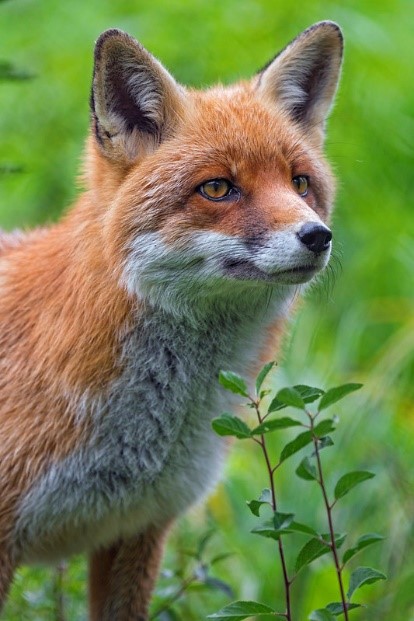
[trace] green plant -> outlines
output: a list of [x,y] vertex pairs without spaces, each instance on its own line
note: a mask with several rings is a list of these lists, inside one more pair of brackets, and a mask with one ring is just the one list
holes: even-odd
[[[358,567],[351,573],[348,590],[345,594],[343,571],[348,562],[364,548],[383,539],[379,534],[371,533],[361,536],[355,544],[347,549],[340,558],[339,551],[347,535],[334,532],[333,511],[339,501],[357,485],[372,478],[374,473],[359,470],[346,473],[336,483],[332,500],[329,496],[321,459],[321,450],[334,444],[330,434],[335,431],[337,421],[335,417],[321,419],[321,413],[326,409],[349,394],[361,388],[361,384],[346,384],[327,390],[304,385],[280,389],[266,408],[264,403],[268,401],[269,390],[262,390],[263,382],[276,363],[270,362],[263,367],[257,377],[254,396],[250,395],[245,380],[237,374],[227,371],[221,371],[219,378],[221,385],[226,389],[244,398],[246,406],[253,409],[257,417],[258,425],[251,427],[238,417],[225,413],[213,420],[213,429],[220,435],[252,440],[260,447],[265,464],[270,486],[262,491],[259,498],[247,503],[252,514],[259,518],[262,506],[269,506],[272,512],[271,517],[253,529],[253,533],[276,541],[282,569],[286,609],[282,613],[262,603],[247,601],[234,602],[208,617],[220,621],[240,621],[252,616],[272,615],[292,621],[292,586],[299,572],[315,560],[328,553],[332,554],[339,592],[339,600],[310,613],[309,621],[331,621],[342,614],[347,621],[351,610],[362,606],[351,601],[355,591],[363,586],[386,578],[384,574],[369,567]],[[307,524],[296,521],[294,513],[283,513],[279,511],[275,480],[276,471],[293,455],[310,444],[313,452],[303,458],[296,470],[296,475],[303,480],[316,483],[320,488],[327,519],[328,532],[319,532]],[[301,428],[301,433],[285,444],[276,463],[272,462],[267,441],[267,434],[293,427]],[[292,572],[288,570],[284,546],[286,537],[295,534],[308,536],[307,540],[300,550]],[[291,407],[301,411],[301,418],[281,417],[276,414],[287,407]]]

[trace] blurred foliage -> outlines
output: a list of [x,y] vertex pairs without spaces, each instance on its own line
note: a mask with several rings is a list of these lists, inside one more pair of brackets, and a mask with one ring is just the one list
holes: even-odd
[[[334,224],[335,245],[334,278],[328,273],[308,296],[292,326],[277,384],[305,383],[324,386],[347,381],[364,382],[365,389],[337,411],[344,418],[334,459],[326,452],[327,467],[335,476],[351,468],[373,468],[378,474],[368,493],[358,490],[342,505],[338,520],[357,525],[357,532],[373,530],[388,535],[384,545],[366,552],[389,576],[388,582],[373,586],[365,595],[376,602],[364,613],[352,613],[355,621],[414,621],[414,534],[413,530],[414,438],[414,304],[412,295],[414,262],[413,175],[414,91],[411,87],[413,0],[385,0],[309,1],[305,3],[275,3],[270,0],[153,0],[147,3],[130,0],[95,0],[58,3],[51,0],[11,0],[1,3],[1,59],[20,72],[36,76],[34,80],[0,81],[0,166],[19,165],[24,172],[0,176],[0,221],[5,229],[55,220],[76,195],[75,179],[88,126],[88,103],[94,39],[106,28],[117,27],[132,33],[174,73],[178,80],[198,87],[250,76],[301,30],[321,18],[338,21],[345,32],[346,52],[342,82],[328,131],[327,150],[340,182]],[[240,442],[231,455],[224,481],[204,509],[195,510],[178,524],[166,554],[165,567],[176,567],[181,557],[180,548],[198,540],[208,523],[218,527],[216,547],[235,554],[216,569],[222,580],[232,585],[239,599],[258,599],[272,604],[282,585],[276,574],[275,551],[264,541],[252,540],[244,534],[254,524],[245,503],[264,476],[253,451]],[[24,568],[18,573],[4,620],[56,619],[55,573]],[[299,578],[294,590],[297,620],[335,594],[336,586],[323,558]],[[85,565],[81,559],[74,559],[63,576],[68,620],[85,619]],[[279,478],[282,511],[295,504],[300,521],[323,520],[305,483]],[[196,621],[229,602],[224,593],[194,592],[176,607],[185,621]]]

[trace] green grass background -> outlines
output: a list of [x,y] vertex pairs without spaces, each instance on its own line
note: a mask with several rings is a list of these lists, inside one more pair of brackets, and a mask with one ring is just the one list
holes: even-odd
[[[378,475],[345,498],[336,511],[337,531],[348,531],[350,543],[368,530],[385,534],[386,542],[363,553],[353,564],[373,565],[388,574],[388,580],[362,590],[356,599],[370,604],[365,611],[351,613],[356,621],[414,621],[414,445],[413,371],[414,331],[413,275],[414,265],[414,215],[413,138],[414,134],[413,43],[414,3],[410,0],[367,0],[287,2],[266,0],[154,0],[150,2],[97,0],[11,0],[0,3],[0,58],[35,76],[31,81],[0,81],[0,165],[15,164],[23,167],[21,174],[0,174],[0,221],[3,228],[26,227],[54,220],[74,199],[83,143],[88,127],[88,104],[93,44],[100,32],[114,26],[132,33],[172,71],[178,80],[198,87],[250,76],[301,30],[320,19],[334,19],[343,27],[346,42],[345,63],[337,103],[328,127],[327,150],[340,182],[334,224],[336,264],[341,263],[333,285],[326,277],[310,294],[292,324],[291,333],[273,381],[275,386],[298,383],[327,387],[347,381],[363,381],[365,388],[334,409],[341,419],[335,448],[325,451],[324,458],[330,482],[349,469],[371,469]],[[232,585],[237,599],[255,599],[282,607],[283,598],[275,545],[248,533],[255,523],[244,502],[257,495],[267,482],[258,451],[239,441],[234,447],[223,482],[204,508],[195,509],[177,525],[165,558],[165,568],[181,567],[187,563],[183,550],[193,547],[208,527],[218,528],[210,545],[211,553],[230,552],[234,555],[216,567],[214,575]],[[23,567],[18,573],[4,617],[6,621],[59,619],[56,602],[57,576],[51,569]],[[299,455],[281,471],[278,481],[281,511],[296,511],[297,518],[324,530],[324,517],[316,489],[293,474]],[[295,621],[305,620],[310,610],[338,598],[334,576],[325,557],[303,572],[293,587]],[[70,562],[62,577],[67,619],[75,621],[85,619],[85,562],[80,557]],[[195,588],[176,606],[177,618],[189,621],[201,619],[230,601],[221,591]],[[275,456],[281,445],[277,437],[273,445]]]

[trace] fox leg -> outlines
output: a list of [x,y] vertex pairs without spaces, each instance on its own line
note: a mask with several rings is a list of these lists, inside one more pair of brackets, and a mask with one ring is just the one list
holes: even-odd
[[108,549],[99,550],[92,554],[90,560],[89,589],[90,621],[148,621],[148,608],[162,555],[163,547],[166,531],[151,528],[136,537],[118,542]]

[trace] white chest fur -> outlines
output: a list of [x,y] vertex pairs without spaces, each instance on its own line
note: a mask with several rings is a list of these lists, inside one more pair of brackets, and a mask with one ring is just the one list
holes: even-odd
[[264,327],[286,308],[286,300],[275,297],[267,306],[260,299],[253,306],[261,309],[251,314],[239,308],[236,317],[231,313],[218,313],[214,318],[196,326],[162,313],[148,313],[123,340],[123,372],[98,402],[91,402],[89,414],[94,417],[96,430],[88,445],[83,447],[60,463],[53,465],[27,494],[20,508],[16,531],[17,551],[24,561],[50,559],[111,542],[117,538],[134,534],[149,524],[162,524],[172,519],[206,493],[217,482],[225,451],[225,443],[211,431],[211,419],[230,406],[228,394],[219,387],[217,379],[219,370],[225,368],[242,371],[255,356],[262,342]]

